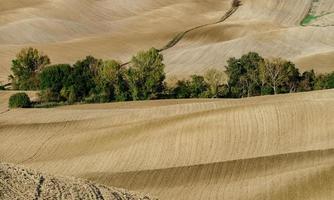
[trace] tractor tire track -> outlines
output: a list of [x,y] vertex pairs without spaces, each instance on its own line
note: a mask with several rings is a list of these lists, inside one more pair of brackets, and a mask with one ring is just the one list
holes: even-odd
[[160,52],[171,48],[178,44],[185,36],[187,34],[191,32],[202,28],[205,27],[221,23],[225,21],[235,13],[241,5],[241,1],[239,0],[234,0],[230,9],[224,14],[219,21],[202,25],[192,28],[177,35],[169,42],[168,42],[166,46],[161,49],[159,49]]
[[[163,47],[157,50],[160,52],[162,52],[169,49],[174,47],[175,46],[189,33],[196,30],[209,26],[219,24],[225,21],[233,15],[238,9],[242,4],[241,5],[241,0],[233,0],[231,6],[231,7],[219,20],[215,22],[197,26],[198,27],[195,27],[185,31],[178,34]],[[126,62],[121,65],[122,67],[125,66],[129,65],[131,62],[132,61],[127,61],[129,62]]]
[[21,164],[22,164],[32,160],[35,159],[42,149],[48,145],[46,144],[54,138],[57,137],[59,133],[60,133],[67,128],[67,126],[68,122],[65,122],[64,126],[57,131],[45,140],[36,151],[33,155],[24,160],[18,163]]

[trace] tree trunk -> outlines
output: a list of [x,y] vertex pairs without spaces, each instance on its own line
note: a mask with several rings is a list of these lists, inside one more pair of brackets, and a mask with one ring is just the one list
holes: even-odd
[[275,83],[273,87],[274,91],[275,96],[277,93],[276,85]]

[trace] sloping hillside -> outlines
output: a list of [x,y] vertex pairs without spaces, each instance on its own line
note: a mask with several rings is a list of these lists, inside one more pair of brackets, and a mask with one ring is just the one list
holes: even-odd
[[1,114],[0,145],[0,161],[18,164],[53,174],[84,178],[103,184],[151,194],[162,199],[219,199],[276,200],[287,199],[306,200],[333,199],[334,173],[334,156],[333,152],[334,138],[334,90],[305,93],[259,97],[237,100],[173,100],[119,103],[91,105],[80,105],[50,109],[36,109],[14,110]]
[[92,183],[91,182],[72,178],[56,177],[36,172],[36,171],[8,164],[0,163],[0,198],[3,199],[54,199],[76,199],[99,200],[150,200],[150,198],[146,196],[141,197],[135,194],[132,194],[124,190],[113,188],[109,188],[105,186]]
[[[9,1],[1,0],[0,5],[0,63],[1,69],[0,80],[6,81],[9,73],[10,61],[21,48],[28,46],[33,46],[42,50],[51,57],[54,63],[73,62],[84,56],[91,54],[97,57],[118,59],[127,62],[133,54],[140,50],[147,49],[151,47],[162,48],[174,37],[179,33],[197,26],[218,21],[230,8],[231,0],[208,0],[204,1],[194,0],[144,0],[138,1],[122,0],[61,0],[53,1],[45,0]],[[164,52],[169,75],[184,75],[203,72],[207,68],[223,68],[228,57],[239,56],[250,51],[256,51],[267,57],[274,56],[279,56],[296,61],[302,69],[309,69],[314,68],[319,72],[333,71],[333,61],[328,59],[333,57],[334,39],[333,18],[334,4],[332,0],[320,0],[315,4],[310,0],[242,0],[243,5],[224,22],[199,29],[189,34],[176,46]],[[310,11],[318,18],[306,26],[300,25]]]
[[[238,200],[334,200],[334,89],[314,92],[257,97],[244,99],[208,99],[168,100],[68,106],[49,109],[8,109],[8,98],[16,91],[0,91],[0,199],[39,199],[57,198],[61,195],[66,199],[140,199],[140,196],[113,187],[123,188],[167,200],[227,199]],[[250,51],[255,51],[266,57],[282,57],[296,62],[301,71],[314,68],[318,73],[334,71],[334,0],[242,0],[242,6],[231,6],[232,0],[31,0],[0,0],[0,82],[8,82],[11,60],[21,48],[31,46],[40,49],[51,57],[52,63],[71,63],[87,55],[105,59],[116,59],[127,62],[137,51],[155,47],[163,50],[168,76],[185,76],[195,73],[201,73],[210,68],[223,69],[228,57],[238,57]],[[29,96],[36,98],[36,92],[29,92]],[[48,175],[35,170],[55,175]]]

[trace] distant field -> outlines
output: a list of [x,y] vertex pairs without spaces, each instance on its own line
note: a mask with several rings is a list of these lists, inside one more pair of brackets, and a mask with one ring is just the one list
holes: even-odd
[[[334,153],[332,149],[334,138],[332,132],[334,128],[334,90],[304,93],[261,97],[237,100],[174,100],[85,105],[77,105],[52,109],[40,109],[12,110],[0,115],[1,128],[0,133],[0,161],[22,165],[53,174],[84,178],[103,184],[151,194],[162,199],[281,199],[334,199],[333,187],[334,183],[333,169]],[[1,95],[1,102],[6,102],[5,96]]]
[[[138,51],[152,47],[161,48],[165,45],[177,34],[193,27],[218,21],[230,7],[231,0],[210,0],[206,1],[188,0],[181,1],[175,0],[144,0],[136,2],[128,0],[106,0],[102,1],[90,0],[60,0],[56,1],[38,0],[27,0],[23,2],[18,0],[0,1],[0,64],[1,68],[0,80],[6,82],[10,67],[10,61],[21,48],[28,46],[39,48],[49,55],[54,63],[73,62],[87,55],[91,54],[96,57],[117,59],[126,62]],[[209,68],[223,68],[228,57],[239,56],[250,51],[256,51],[267,57],[276,57],[280,56],[297,62],[302,70],[314,68],[319,72],[333,71],[334,30],[333,13],[318,18],[308,26],[302,28],[301,23],[312,7],[316,16],[334,12],[334,2],[330,0],[319,0],[317,4],[312,4],[313,0],[242,0],[243,6],[223,23],[209,26],[197,30],[188,35],[178,44],[164,53],[167,67],[167,71],[169,75],[183,76],[195,73],[200,73]]]

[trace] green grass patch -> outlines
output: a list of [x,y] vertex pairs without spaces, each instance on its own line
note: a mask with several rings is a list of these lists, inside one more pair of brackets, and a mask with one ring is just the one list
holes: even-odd
[[303,26],[310,24],[310,23],[318,18],[319,17],[314,15],[308,14],[303,20],[301,23],[302,27]]

